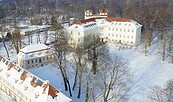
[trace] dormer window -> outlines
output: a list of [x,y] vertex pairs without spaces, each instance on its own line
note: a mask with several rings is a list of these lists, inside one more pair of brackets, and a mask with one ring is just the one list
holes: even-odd
[[78,26],[75,26],[75,28],[78,28]]

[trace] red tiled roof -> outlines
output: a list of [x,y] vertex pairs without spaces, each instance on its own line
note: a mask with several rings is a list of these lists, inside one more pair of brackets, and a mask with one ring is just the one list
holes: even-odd
[[77,24],[80,25],[88,22],[92,22],[93,21],[94,23],[96,19],[101,19],[99,18],[91,18],[87,19],[78,21],[75,23],[73,24]]
[[104,18],[109,22],[115,22],[113,21],[120,22],[131,22],[131,19],[123,18],[113,18],[107,17],[109,18]]
[[51,85],[49,85],[49,90],[48,95],[51,95],[52,97],[56,97],[56,94],[60,92]]
[[[131,19],[123,18],[114,18],[106,17],[108,18],[104,18],[109,22],[115,22],[113,21],[120,22],[131,22]],[[75,24],[76,24],[80,25],[88,22],[92,22],[93,21],[94,23],[96,19],[101,19],[103,17],[99,17],[97,18],[91,18],[83,20],[80,20],[74,23]]]

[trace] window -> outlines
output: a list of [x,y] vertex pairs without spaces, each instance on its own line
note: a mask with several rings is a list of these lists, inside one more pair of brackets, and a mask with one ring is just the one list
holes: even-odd
[[39,63],[41,63],[41,58],[39,58]]
[[114,34],[111,35],[114,36]]
[[36,61],[37,63],[37,58]]
[[78,35],[80,35],[80,32],[78,32]]
[[78,38],[78,42],[80,42],[80,38]]
[[129,33],[129,28],[128,31]]
[[118,37],[118,34],[116,34],[116,37]]
[[116,31],[118,31],[118,28],[116,28]]
[[125,34],[124,37],[125,39]]
[[133,39],[133,36],[130,37]]
[[111,29],[114,31],[114,28]]
[[134,32],[133,28],[132,31],[133,32]]
[[124,29],[124,32],[126,32],[126,29]]
[[126,37],[129,38],[129,35]]
[[72,34],[73,34],[72,30],[71,33]]
[[110,31],[110,28],[109,29]]
[[120,36],[121,38],[121,35]]
[[110,37],[110,32],[109,35]]
[[28,61],[28,64],[30,64],[30,61]]
[[33,59],[32,62],[33,64]]

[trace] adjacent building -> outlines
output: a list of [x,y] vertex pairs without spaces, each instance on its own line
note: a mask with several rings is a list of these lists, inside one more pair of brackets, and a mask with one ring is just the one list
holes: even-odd
[[32,74],[26,70],[22,68],[10,61],[5,58],[1,55],[0,56],[0,90],[2,90],[8,94],[10,96],[17,102],[71,102],[72,100],[63,94],[57,89],[53,86],[47,81],[43,80]]
[[32,68],[36,67],[34,68],[40,67],[46,65],[50,63],[52,63],[53,59],[53,56],[51,52],[50,47],[47,46],[43,44],[35,44],[33,45],[29,45],[20,50],[18,54],[18,65],[23,68],[27,69],[28,68]]
[[104,9],[102,9],[97,12],[99,13],[93,13],[93,10],[87,10],[83,11],[85,12],[84,19],[94,18],[103,17],[101,18],[106,18],[108,15],[108,10]]

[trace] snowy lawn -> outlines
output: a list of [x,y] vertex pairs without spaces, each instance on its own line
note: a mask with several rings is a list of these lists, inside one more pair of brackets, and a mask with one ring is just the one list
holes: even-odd
[[[149,53],[146,57],[143,50],[143,45],[137,46],[139,47],[134,47],[130,49],[119,50],[119,46],[110,44],[109,47],[110,47],[110,51],[112,55],[113,56],[117,55],[122,57],[123,60],[127,62],[130,68],[133,75],[132,83],[128,89],[124,94],[124,96],[129,96],[129,102],[151,102],[148,98],[149,93],[152,89],[149,89],[155,85],[162,86],[166,84],[166,83],[169,79],[173,79],[173,65],[167,61],[162,61],[161,58],[161,52],[157,44],[153,44],[149,49]],[[51,65],[50,65],[40,68],[33,69],[29,69],[30,72],[45,80],[49,80],[50,83],[58,89],[64,94],[69,97],[69,93],[65,91],[64,92],[64,88],[61,73],[60,75],[60,70]],[[75,102],[84,102],[85,98],[85,94],[83,89],[82,94],[80,99],[77,98],[77,91],[72,91],[74,95],[70,98]],[[74,72],[72,72],[70,68],[67,74],[70,80],[71,86],[72,88],[72,84],[74,79]],[[0,53],[6,56],[6,54],[2,45],[1,43],[0,45]],[[12,61],[15,61],[17,56],[13,53],[10,54]],[[11,50],[11,52],[15,52],[13,51]]]
[[[154,49],[150,55],[146,56],[145,56],[143,52],[142,53],[140,48],[140,50],[133,49],[135,48],[124,50],[117,50],[115,45],[111,45],[110,50],[112,53],[112,55],[118,55],[120,56],[127,61],[131,70],[131,73],[134,75],[132,81],[133,79],[132,85],[131,85],[126,93],[124,93],[125,96],[128,95],[130,99],[129,98],[129,102],[150,102],[149,98],[148,100],[149,93],[151,90],[150,88],[154,86],[155,85],[162,86],[166,84],[166,81],[170,80],[168,79],[173,79],[173,73],[172,75],[173,69],[173,65],[169,63],[166,60],[165,62],[161,61],[161,55],[157,52],[159,52],[158,49]],[[154,45],[150,47],[156,47]]]

